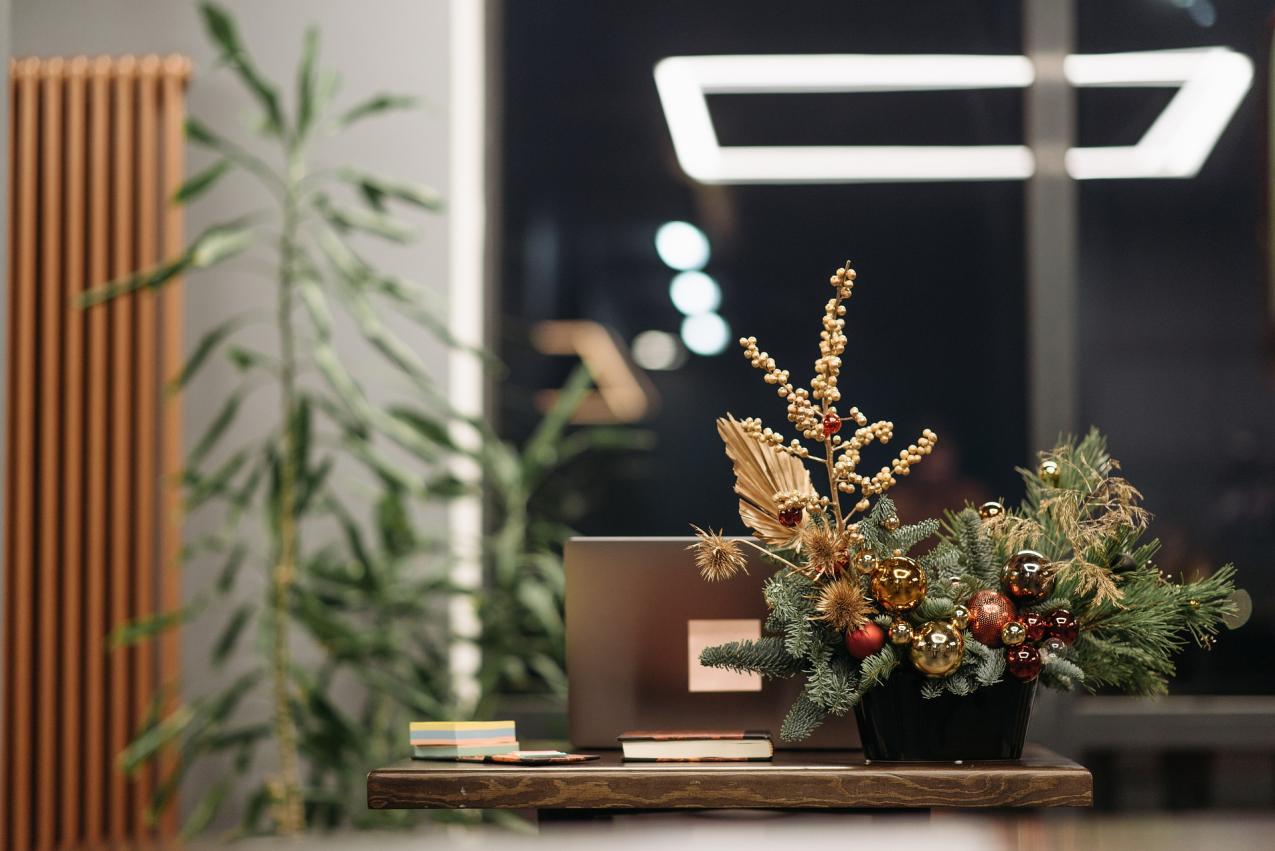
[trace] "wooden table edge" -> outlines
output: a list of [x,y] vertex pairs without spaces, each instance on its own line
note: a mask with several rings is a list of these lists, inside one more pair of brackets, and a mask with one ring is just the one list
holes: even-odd
[[544,809],[611,811],[663,809],[818,809],[1091,807],[1093,778],[1086,768],[1036,748],[1030,758],[1020,762],[947,763],[769,764],[759,772],[756,763],[722,764],[590,764],[540,767],[455,765],[423,767],[410,763],[373,770],[367,777],[367,800],[370,809]]

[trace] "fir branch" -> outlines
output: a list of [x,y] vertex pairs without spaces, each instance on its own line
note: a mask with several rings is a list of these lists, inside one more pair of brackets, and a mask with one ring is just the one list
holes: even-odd
[[932,679],[926,679],[921,685],[921,696],[925,699],[933,699],[941,696],[945,690],[944,684],[942,680]]
[[804,691],[806,695],[826,713],[839,716],[843,715],[851,709],[857,700],[855,687],[856,681],[844,659],[834,658],[829,648],[812,657],[812,664],[807,673],[807,680]]
[[969,663],[968,668],[975,682],[980,686],[990,686],[1002,680],[1006,667],[1004,654],[977,641],[968,631],[965,636],[966,657],[964,661]]
[[948,692],[958,696],[966,696],[974,692],[977,687],[970,675],[965,673],[958,672],[942,680],[945,687]]
[[720,668],[742,673],[753,672],[772,678],[790,677],[802,671],[801,661],[787,653],[782,640],[775,637],[764,637],[756,640],[737,641],[706,648],[701,652],[700,663],[707,667]]
[[809,737],[824,721],[826,714],[821,707],[817,704],[803,691],[798,696],[783,721],[780,730],[781,739],[791,742],[801,741]]
[[888,554],[893,551],[889,544],[889,533],[883,524],[886,517],[897,516],[894,502],[887,496],[883,495],[877,502],[866,517],[859,524],[859,530],[865,540],[866,547],[874,552]]
[[933,536],[940,528],[939,522],[931,517],[917,523],[903,526],[893,532],[886,531],[886,551],[891,553],[895,549],[899,549],[905,554],[921,542]]
[[964,575],[971,577],[982,587],[998,587],[1001,564],[996,548],[983,527],[982,519],[974,508],[968,506],[957,514],[948,513],[943,531],[944,540],[956,547],[959,554],[958,563]]
[[915,613],[920,620],[927,621],[948,619],[953,616],[955,604],[954,600],[944,596],[926,596],[916,608]]
[[1072,690],[1085,681],[1084,671],[1076,664],[1056,654],[1050,654],[1044,660],[1041,671],[1042,682],[1049,686],[1066,690]]
[[949,542],[943,541],[917,560],[926,572],[928,581],[936,584],[944,582],[960,574],[960,551]]
[[1048,613],[1061,609],[1066,610],[1070,610],[1073,605],[1070,598],[1055,593],[1041,603],[1023,607],[1026,610]]
[[859,680],[854,701],[855,704],[870,689],[885,682],[885,681],[899,664],[898,656],[891,646],[887,645],[878,652],[867,657],[860,662]]

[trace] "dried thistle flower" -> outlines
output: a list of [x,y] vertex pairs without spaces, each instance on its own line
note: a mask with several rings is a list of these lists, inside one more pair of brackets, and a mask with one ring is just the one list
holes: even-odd
[[852,632],[864,626],[874,614],[874,610],[858,583],[843,579],[824,584],[815,603],[818,619],[827,622],[835,629],[847,632]]
[[746,565],[747,560],[738,543],[724,537],[721,532],[706,531],[696,526],[692,526],[698,540],[688,548],[694,552],[694,559],[703,579],[712,582],[729,579],[741,572],[747,573]]
[[800,538],[801,550],[805,557],[805,572],[808,577],[814,579],[837,575],[841,572],[842,566],[848,563],[850,556],[847,536],[825,523],[810,523],[802,528]]

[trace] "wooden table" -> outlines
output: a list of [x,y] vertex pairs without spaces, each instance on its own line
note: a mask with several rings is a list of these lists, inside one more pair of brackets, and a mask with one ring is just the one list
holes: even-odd
[[866,763],[860,751],[778,751],[772,763],[623,763],[617,751],[603,752],[600,761],[574,765],[536,767],[409,760],[371,772],[368,777],[368,806],[373,809],[533,809],[545,814],[560,811],[616,811],[741,808],[759,809],[918,809],[980,807],[1086,807],[1092,805],[1092,778],[1088,770],[1043,748],[1029,745],[1021,761],[954,763]]

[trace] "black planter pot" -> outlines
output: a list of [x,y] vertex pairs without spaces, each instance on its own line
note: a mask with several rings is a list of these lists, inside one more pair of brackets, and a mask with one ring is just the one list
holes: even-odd
[[854,709],[865,754],[869,760],[900,761],[1017,760],[1021,755],[1037,682],[1024,683],[1010,677],[993,686],[980,688],[970,695],[959,697],[948,693],[936,698],[924,699],[920,693],[924,677],[915,671],[898,669],[881,685],[870,689]]

